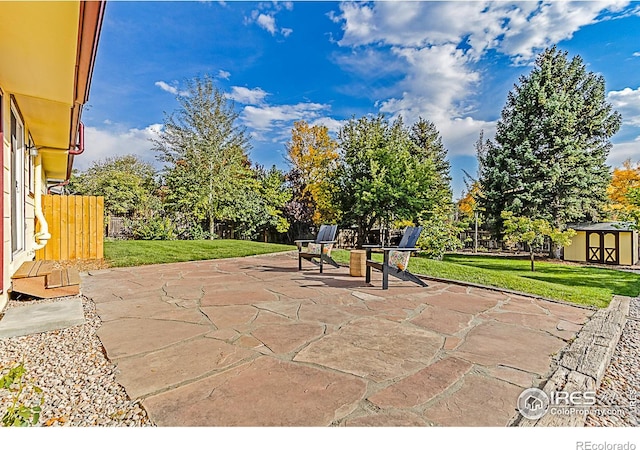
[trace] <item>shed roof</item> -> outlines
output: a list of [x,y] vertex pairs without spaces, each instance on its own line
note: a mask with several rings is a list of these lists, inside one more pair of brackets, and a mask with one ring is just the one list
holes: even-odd
[[604,222],[602,223],[590,223],[568,224],[567,227],[573,229],[577,231],[631,231],[632,222]]

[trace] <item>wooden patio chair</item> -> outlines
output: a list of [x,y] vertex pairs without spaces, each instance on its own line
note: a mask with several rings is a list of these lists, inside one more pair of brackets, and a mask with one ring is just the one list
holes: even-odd
[[[381,271],[383,275],[382,289],[388,289],[388,276],[391,275],[405,281],[410,281],[426,288],[427,284],[407,270],[409,259],[412,252],[420,250],[415,247],[423,227],[407,227],[404,232],[402,239],[397,247],[382,247],[378,245],[366,245],[362,246],[366,249],[366,282],[370,284],[371,278],[371,268]],[[383,252],[383,263],[372,260],[371,255],[374,248],[377,248]]]
[[[336,241],[335,238],[337,230],[337,225],[321,225],[321,226],[315,239],[307,240],[296,240],[294,241],[298,248],[298,256],[299,264],[298,270],[302,270],[302,259],[307,260],[320,267],[320,273],[323,273],[323,263],[327,263],[337,268],[340,266],[331,257],[331,251]],[[306,249],[304,245],[306,243]]]

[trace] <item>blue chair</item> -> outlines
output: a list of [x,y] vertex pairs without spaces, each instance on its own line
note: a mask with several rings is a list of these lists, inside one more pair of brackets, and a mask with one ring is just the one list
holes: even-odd
[[[378,245],[366,245],[362,246],[366,249],[366,282],[370,284],[371,278],[371,269],[373,268],[382,272],[383,276],[383,282],[382,289],[388,289],[388,276],[391,275],[405,281],[410,281],[424,287],[429,286],[407,270],[409,260],[411,253],[420,250],[415,247],[423,227],[407,227],[404,232],[402,239],[397,247],[382,247]],[[372,250],[376,248],[383,252],[383,263],[371,260]]]
[[320,273],[323,273],[323,263],[327,263],[337,268],[340,266],[331,257],[331,250],[336,242],[335,238],[337,231],[337,225],[321,225],[321,226],[315,239],[307,240],[296,240],[294,241],[298,248],[298,253],[299,265],[298,270],[302,270],[302,259],[307,260],[320,267]]

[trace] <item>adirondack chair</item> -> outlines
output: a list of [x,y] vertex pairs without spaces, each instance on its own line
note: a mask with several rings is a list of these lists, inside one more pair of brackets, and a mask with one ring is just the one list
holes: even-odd
[[[307,240],[296,240],[294,241],[298,248],[298,254],[299,264],[298,270],[302,270],[302,259],[305,259],[319,266],[321,274],[323,271],[323,263],[327,263],[337,268],[340,266],[330,257],[332,248],[335,243],[335,238],[337,230],[337,225],[321,225],[321,226],[315,239]],[[306,249],[304,245],[306,243]]]
[[[398,247],[382,247],[378,245],[366,245],[362,246],[366,249],[366,282],[370,284],[371,278],[371,269],[373,268],[382,272],[383,276],[382,289],[388,289],[388,276],[391,275],[405,281],[410,281],[427,288],[427,284],[407,270],[409,260],[411,252],[419,250],[415,246],[422,230],[422,227],[407,227],[399,244]],[[383,263],[372,260],[371,255],[374,248],[377,248],[383,252]]]

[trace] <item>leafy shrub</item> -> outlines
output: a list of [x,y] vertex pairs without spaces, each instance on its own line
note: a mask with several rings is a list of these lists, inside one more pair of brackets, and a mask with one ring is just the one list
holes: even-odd
[[131,219],[127,221],[127,225],[130,230],[133,239],[144,240],[175,240],[177,237],[176,228],[172,221],[168,218],[153,214],[147,217],[143,217],[135,219]]
[[[8,369],[3,369],[0,373],[5,372],[0,379],[0,389],[7,389],[11,394],[11,403],[4,414],[1,419],[2,425],[7,427],[12,426],[25,427],[35,425],[38,423],[44,398],[42,391],[38,386],[27,384],[24,379],[26,371],[22,362]],[[39,398],[33,399],[34,395]]]
[[432,219],[421,221],[421,225],[423,226],[423,230],[417,243],[417,246],[422,249],[421,253],[426,256],[440,261],[446,252],[456,250],[464,246],[459,237],[461,229],[455,224],[448,220],[437,217],[432,218]]

